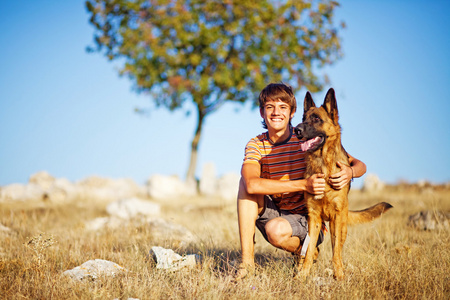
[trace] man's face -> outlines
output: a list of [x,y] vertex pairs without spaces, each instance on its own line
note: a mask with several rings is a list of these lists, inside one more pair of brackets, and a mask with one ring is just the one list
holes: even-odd
[[260,110],[261,117],[264,118],[266,124],[269,130],[273,130],[277,131],[284,130],[287,128],[291,118],[294,116],[294,113],[291,109],[290,105],[280,100],[270,100],[265,103],[264,108]]

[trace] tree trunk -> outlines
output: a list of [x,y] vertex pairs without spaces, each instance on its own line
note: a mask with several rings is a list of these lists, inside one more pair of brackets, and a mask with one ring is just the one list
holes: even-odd
[[197,126],[194,137],[191,144],[191,152],[189,165],[186,177],[187,182],[195,180],[195,174],[197,162],[198,152],[198,147],[201,136],[203,121],[205,117],[205,115],[201,110],[199,107],[198,111],[198,115]]

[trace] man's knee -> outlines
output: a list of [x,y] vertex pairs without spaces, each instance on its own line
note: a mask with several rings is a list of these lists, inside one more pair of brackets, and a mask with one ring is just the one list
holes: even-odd
[[277,218],[270,221],[266,224],[265,229],[268,240],[273,246],[277,247],[281,247],[283,243],[284,242],[289,238],[292,236],[292,229],[288,221],[282,218]]

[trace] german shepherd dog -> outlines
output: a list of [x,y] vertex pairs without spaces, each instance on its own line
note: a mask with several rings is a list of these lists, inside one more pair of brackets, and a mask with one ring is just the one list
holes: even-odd
[[296,277],[304,280],[310,272],[316,245],[321,227],[322,221],[329,221],[332,248],[334,275],[336,279],[344,279],[344,269],[342,259],[342,250],[347,234],[347,225],[368,222],[373,220],[392,207],[389,203],[382,202],[361,211],[348,211],[348,193],[350,189],[350,184],[339,190],[333,189],[328,183],[329,176],[340,171],[337,162],[349,166],[349,160],[348,155],[341,143],[341,128],[339,124],[338,110],[334,90],[329,88],[322,107],[316,107],[310,93],[306,94],[304,101],[304,113],[302,122],[293,129],[299,139],[307,140],[302,144],[302,150],[306,152],[306,159],[307,165],[305,173],[305,179],[317,173],[324,173],[326,182],[325,194],[319,195],[305,194],[308,211],[308,232],[310,239],[304,260],[299,259]]

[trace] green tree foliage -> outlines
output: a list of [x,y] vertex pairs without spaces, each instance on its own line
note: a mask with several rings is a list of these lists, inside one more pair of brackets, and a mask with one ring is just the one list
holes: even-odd
[[137,90],[151,93],[156,104],[174,110],[181,107],[185,101],[193,101],[197,110],[197,127],[192,143],[191,159],[187,178],[194,178],[198,146],[205,117],[216,110],[226,101],[244,102],[250,99],[256,102],[258,93],[268,83],[282,81],[291,85],[296,90],[305,87],[311,91],[320,90],[326,80],[326,76],[317,76],[317,68],[333,62],[340,57],[340,39],[337,33],[338,29],[333,20],[333,12],[338,5],[335,1],[282,0],[228,0],[224,1],[210,0],[87,0],[86,7],[91,16],[89,21],[95,28],[94,38],[96,46],[94,50],[102,52],[111,60],[123,58],[124,64],[119,73],[129,76]]

